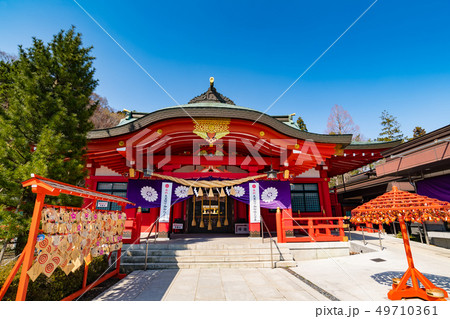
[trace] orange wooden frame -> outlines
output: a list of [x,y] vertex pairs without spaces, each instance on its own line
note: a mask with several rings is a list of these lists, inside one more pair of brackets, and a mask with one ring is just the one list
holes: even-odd
[[[427,197],[398,190],[397,186],[393,186],[392,190],[367,202],[360,206],[352,210],[352,222],[371,222],[379,224],[393,222],[397,218],[400,224],[403,241],[408,263],[408,268],[400,280],[393,282],[392,288],[388,293],[389,300],[399,300],[405,298],[420,298],[424,300],[433,301],[440,300],[445,301],[449,294],[443,289],[437,287],[433,284],[421,273],[414,266],[413,259],[405,221],[422,222],[428,220],[448,220],[450,213],[450,203]],[[410,278],[412,282],[412,287],[406,284]],[[425,287],[420,289],[419,281]]]
[[[399,283],[393,283],[392,288],[388,293],[388,298],[391,300],[400,300],[404,298],[412,298],[417,297],[425,300],[434,301],[445,301],[448,296],[447,292],[443,289],[437,287],[432,283],[421,273],[415,268],[411,251],[411,249],[405,222],[403,218],[399,218],[399,221],[407,259],[408,263],[408,268],[402,277]],[[443,294],[445,298],[437,298],[427,294],[427,290],[440,290]],[[406,285],[410,278],[412,282],[412,286]],[[419,281],[425,287],[420,289]]]
[[[80,197],[94,199],[93,208],[97,200],[104,200],[118,203],[123,209],[126,204],[132,204],[127,199],[117,196],[94,191],[56,181],[32,174],[32,178],[21,183],[23,187],[31,186],[33,192],[37,194],[27,243],[21,255],[12,269],[0,291],[0,300],[3,298],[13,279],[22,265],[22,268],[16,297],[16,301],[25,301],[30,278],[27,273],[32,265],[34,258],[34,253],[41,217],[41,213],[44,206],[44,201],[46,196],[58,196],[62,193]],[[120,269],[120,258],[117,258],[116,269],[88,286],[87,282],[88,265],[85,263],[83,282],[82,289],[63,299],[64,300],[72,300],[92,288],[104,281],[114,276],[125,277],[119,273]],[[117,253],[120,257],[121,249]]]

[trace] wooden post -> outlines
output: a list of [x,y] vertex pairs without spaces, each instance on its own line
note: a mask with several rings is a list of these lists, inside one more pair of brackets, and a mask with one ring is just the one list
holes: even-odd
[[340,240],[343,241],[345,235],[344,228],[344,223],[343,218],[339,218],[339,232]]
[[41,214],[43,208],[45,197],[45,193],[38,192],[36,197],[32,220],[29,233],[28,240],[28,244],[25,248],[23,253],[24,257],[19,284],[16,297],[16,301],[25,301],[26,297],[29,280],[28,271],[32,265],[34,257],[34,251],[35,247],[40,224]]
[[410,268],[414,268],[414,264],[412,255],[411,250],[410,244],[408,236],[406,225],[403,218],[400,217],[398,218],[401,230],[404,246],[407,258],[408,264],[408,265]]
[[[140,244],[141,231],[142,219],[142,210],[140,206],[137,208],[137,212],[135,218],[136,223],[135,225],[135,229],[132,230],[135,232],[134,242],[132,243],[139,244]],[[124,210],[122,207],[122,211],[124,211]]]
[[314,225],[313,218],[308,218],[308,234],[312,242],[313,241],[314,243],[315,239],[315,234],[313,226]]
[[21,254],[19,258],[16,262],[14,266],[3,285],[0,291],[0,301],[2,300],[14,278],[19,269],[23,262],[24,258],[24,254]]

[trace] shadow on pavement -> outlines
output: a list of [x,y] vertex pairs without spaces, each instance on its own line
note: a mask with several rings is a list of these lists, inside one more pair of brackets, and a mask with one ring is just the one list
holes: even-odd
[[161,301],[178,272],[178,269],[165,269],[167,270],[143,271],[137,271],[133,272],[103,294],[99,296],[99,299],[105,301]]
[[[388,271],[386,272],[379,273],[371,276],[375,281],[383,285],[392,286],[392,278],[401,278],[405,272],[395,271]],[[425,273],[422,274],[428,279],[435,285],[440,288],[444,289],[450,293],[450,277],[440,276],[441,275],[436,275]],[[412,285],[411,280],[409,280],[407,285]],[[422,285],[419,286],[423,287]]]

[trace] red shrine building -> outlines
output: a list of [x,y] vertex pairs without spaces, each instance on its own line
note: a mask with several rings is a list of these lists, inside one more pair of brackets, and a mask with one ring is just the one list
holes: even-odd
[[[178,183],[173,192],[186,199],[181,201],[173,200],[167,209],[164,221],[160,220],[159,232],[168,235],[172,232],[191,233],[231,233],[248,232],[252,236],[258,236],[262,226],[251,217],[252,205],[236,197],[251,189],[241,187],[241,182],[249,183],[267,181],[285,182],[288,186],[282,191],[273,187],[260,189],[261,203],[256,209],[271,231],[276,231],[275,208],[281,208],[283,216],[319,217],[343,216],[334,190],[329,188],[330,178],[366,165],[382,158],[381,153],[399,144],[399,142],[373,143],[354,143],[351,134],[339,135],[318,134],[301,131],[290,115],[271,116],[249,108],[235,105],[233,101],[217,92],[212,78],[207,91],[191,100],[188,104],[163,108],[151,113],[130,112],[116,127],[91,131],[88,135],[87,167],[89,172],[86,182],[88,188],[102,192],[126,197],[132,202],[135,195],[142,196],[150,205],[141,205],[141,232],[148,232],[151,224],[162,214],[164,197],[159,186],[130,187],[139,183],[163,181]],[[280,192],[288,196],[290,203],[280,207],[261,204],[271,201]],[[115,209],[115,203],[97,202],[97,209]],[[128,218],[135,218],[138,207],[129,207],[125,210]],[[194,183],[209,182],[208,187],[192,187]],[[160,205],[155,204],[160,199]]]

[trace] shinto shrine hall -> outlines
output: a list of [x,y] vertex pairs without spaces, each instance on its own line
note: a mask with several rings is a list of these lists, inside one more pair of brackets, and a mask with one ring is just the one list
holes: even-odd
[[[188,104],[163,108],[151,113],[129,112],[117,127],[91,131],[88,136],[87,188],[125,197],[138,205],[128,207],[125,211],[128,218],[134,218],[140,206],[142,211],[141,232],[147,232],[151,224],[160,217],[159,232],[167,237],[171,232],[194,233],[245,233],[259,237],[261,228],[258,218],[262,218],[272,232],[276,230],[275,213],[279,207],[283,216],[320,217],[343,216],[334,190],[329,188],[330,178],[366,165],[382,158],[381,153],[399,144],[399,142],[371,143],[352,142],[352,134],[336,135],[318,134],[301,131],[290,115],[272,116],[238,105],[217,91],[211,77],[209,90],[191,100]],[[115,203],[97,201],[97,209],[115,209]]]

